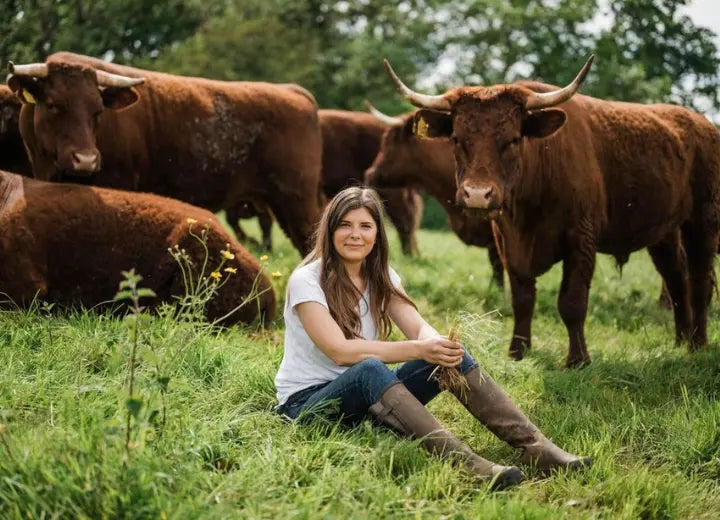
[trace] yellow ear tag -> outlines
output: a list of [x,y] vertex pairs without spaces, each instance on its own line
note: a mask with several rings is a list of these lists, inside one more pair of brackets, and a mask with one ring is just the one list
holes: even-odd
[[36,104],[36,100],[35,99],[32,95],[27,89],[23,88],[21,91],[21,97],[23,102],[30,104]]
[[414,129],[414,133],[418,136],[425,139],[428,135],[428,130],[429,126],[425,120],[421,117],[415,121]]

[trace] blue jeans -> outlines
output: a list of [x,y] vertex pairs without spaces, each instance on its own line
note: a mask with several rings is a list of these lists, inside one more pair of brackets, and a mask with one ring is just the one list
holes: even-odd
[[[437,366],[421,360],[407,362],[392,370],[379,359],[371,358],[354,365],[333,381],[304,389],[290,396],[286,403],[279,407],[278,412],[294,420],[299,418],[304,419],[319,415],[335,420],[341,418],[347,422],[356,423],[366,417],[369,407],[378,401],[383,393],[391,386],[399,382],[403,383],[407,388],[421,403],[426,404],[442,391],[434,377],[430,379],[430,375]],[[465,352],[461,363],[458,367],[461,372],[465,374],[478,366],[471,356]]]

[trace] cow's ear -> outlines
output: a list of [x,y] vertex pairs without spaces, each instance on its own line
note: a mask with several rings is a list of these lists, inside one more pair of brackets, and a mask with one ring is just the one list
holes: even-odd
[[101,90],[101,96],[105,107],[111,109],[117,110],[126,108],[132,105],[140,98],[133,88],[129,87],[108,87]]
[[37,101],[42,99],[42,86],[38,80],[32,77],[28,76],[11,75],[7,80],[8,86],[15,94],[20,101],[25,104],[35,104]]
[[565,123],[567,119],[566,113],[561,109],[552,108],[548,109],[535,111],[527,114],[523,122],[522,134],[526,137],[542,138],[549,137],[561,128]]
[[422,138],[431,138],[448,137],[452,135],[453,124],[451,115],[447,113],[430,110],[423,109],[416,111],[413,117],[413,130],[416,135]]

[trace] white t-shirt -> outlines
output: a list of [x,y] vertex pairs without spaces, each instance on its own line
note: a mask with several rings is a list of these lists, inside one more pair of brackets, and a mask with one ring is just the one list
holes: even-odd
[[[301,303],[313,301],[328,307],[325,295],[320,285],[321,261],[316,260],[295,270],[289,278],[284,313],[285,330],[284,343],[284,355],[275,380],[278,401],[281,406],[293,394],[308,387],[334,380],[350,367],[338,365],[322,352],[312,341],[306,332],[300,320],[295,307]],[[359,302],[359,312],[361,320],[361,335],[364,340],[375,340],[378,336],[377,329],[368,308],[369,292],[368,287]],[[389,268],[390,281],[396,288],[400,287],[401,279],[393,269]]]

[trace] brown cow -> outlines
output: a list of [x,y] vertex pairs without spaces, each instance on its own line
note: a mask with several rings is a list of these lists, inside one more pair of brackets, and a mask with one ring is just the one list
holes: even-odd
[[[229,278],[205,309],[210,320],[223,318],[243,301],[255,284],[261,295],[229,316],[223,323],[252,322],[260,313],[266,323],[275,316],[275,296],[270,282],[255,259],[227,233],[210,212],[175,200],[154,195],[67,184],[49,183],[0,171],[0,271],[0,292],[18,305],[27,305],[35,298],[63,305],[82,305],[88,307],[111,301],[118,289],[122,270],[133,268],[144,277],[141,286],[153,289],[158,297],[145,304],[159,303],[186,294],[181,271],[167,249],[177,245],[187,251],[196,266],[202,265],[205,254],[200,242],[189,234],[190,226],[198,236],[207,225],[207,244],[210,256],[208,264],[213,268],[219,264],[221,251],[226,249],[235,257],[226,262],[220,276]],[[223,270],[228,267],[238,270],[234,275]]]
[[410,91],[385,64],[399,91],[422,110],[416,114],[416,132],[432,137],[451,136],[457,165],[457,202],[494,219],[511,282],[515,325],[510,352],[518,360],[530,346],[530,328],[535,299],[535,278],[562,259],[563,275],[557,306],[570,335],[568,367],[590,362],[583,331],[596,251],[612,254],[622,263],[633,252],[646,246],[673,299],[677,341],[688,340],[691,350],[707,346],[707,313],[712,284],[713,263],[720,235],[720,133],[704,116],[678,106],[610,102],[575,94],[590,67],[590,59],[575,80],[563,89],[533,82],[483,87],[461,87],[435,97]]
[[[364,171],[372,162],[379,149],[381,137],[386,126],[364,112],[325,109],[318,111],[323,139],[322,189],[325,196],[331,198],[343,188],[354,185],[362,184]],[[398,231],[403,252],[407,255],[417,254],[417,243],[415,233],[418,228],[422,214],[422,199],[416,191],[403,186],[401,189],[380,189],[379,193],[385,204],[386,212]],[[235,224],[239,218],[250,218],[256,216],[260,219],[264,247],[269,250],[271,246],[270,232],[272,221],[272,217],[261,204],[247,202],[227,211],[228,218],[240,240],[248,239],[240,226]]]
[[[372,163],[380,147],[380,142],[386,126],[368,113],[325,109],[319,111],[320,122],[323,138],[323,159],[322,188],[325,195],[329,198],[348,186],[363,184],[365,171]],[[388,215],[398,231],[403,252],[408,256],[417,252],[416,231],[419,227],[423,207],[421,197],[416,191],[408,188],[382,189],[377,191],[383,200]]]
[[19,116],[21,108],[21,103],[12,91],[6,85],[0,85],[0,169],[21,173],[24,175],[31,175],[32,171],[18,127]]
[[322,145],[315,101],[304,89],[258,82],[227,82],[177,76],[110,64],[97,59],[68,53],[55,53],[45,63],[12,66],[8,84],[25,103],[21,112],[20,128],[37,178],[47,180],[69,176],[88,175],[101,170],[92,180],[93,184],[124,189],[147,191],[172,197],[216,211],[234,207],[239,201],[258,200],[270,206],[280,225],[301,253],[308,251],[309,239],[319,214],[318,191],[320,176]]
[[469,213],[455,203],[455,181],[454,170],[455,164],[451,145],[447,139],[420,139],[413,133],[413,114],[396,117],[391,117],[381,113],[368,104],[372,113],[387,125],[379,151],[372,165],[365,171],[365,180],[368,185],[387,188],[396,187],[414,187],[425,191],[439,202],[447,212],[451,228],[465,244],[488,248],[488,255],[493,271],[493,279],[499,287],[503,287],[503,266],[495,245],[492,230],[489,222],[475,214]]

